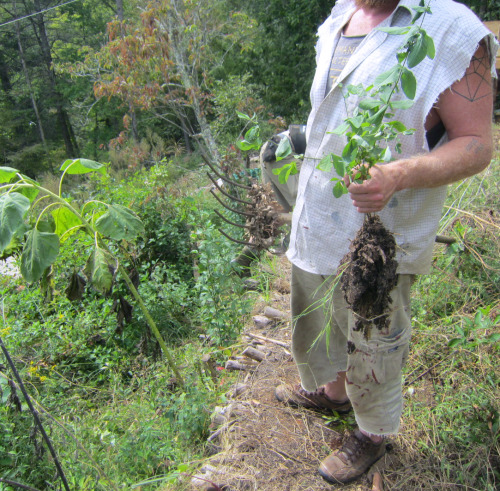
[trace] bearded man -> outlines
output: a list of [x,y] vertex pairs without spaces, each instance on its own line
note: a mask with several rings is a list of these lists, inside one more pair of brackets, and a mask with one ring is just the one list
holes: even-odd
[[[328,408],[341,412],[354,411],[358,427],[344,443],[321,463],[319,473],[331,483],[346,483],[358,478],[385,453],[384,437],[398,433],[402,409],[402,370],[408,355],[410,335],[410,287],[415,275],[429,273],[432,251],[448,184],[480,172],[489,164],[492,153],[492,121],[494,61],[498,44],[492,35],[468,8],[451,0],[425,0],[433,12],[418,19],[433,41],[437,52],[433,60],[427,58],[413,69],[417,82],[415,101],[411,109],[395,110],[394,118],[415,129],[414,135],[401,137],[402,153],[398,160],[371,168],[369,180],[348,185],[349,194],[337,199],[333,197],[331,178],[335,174],[317,170],[318,161],[328,153],[341,155],[346,138],[330,133],[350,115],[360,101],[356,96],[344,98],[343,88],[350,84],[370,86],[377,76],[395,65],[402,37],[385,33],[376,27],[410,26],[417,0],[338,0],[331,15],[318,30],[317,67],[311,91],[312,110],[307,123],[307,146],[299,180],[297,201],[294,209],[290,245],[287,255],[292,264],[293,355],[299,371],[301,384],[294,387],[282,385],[275,390],[277,398],[286,403],[316,409]],[[338,266],[368,212],[377,212],[387,229],[394,233],[397,242],[398,282],[391,294],[390,326],[386,329],[373,329],[368,340],[361,331],[353,330],[354,321],[338,285],[326,296],[334,281]],[[315,307],[323,298],[328,298],[328,309]],[[402,93],[397,93],[393,100],[405,98]]]

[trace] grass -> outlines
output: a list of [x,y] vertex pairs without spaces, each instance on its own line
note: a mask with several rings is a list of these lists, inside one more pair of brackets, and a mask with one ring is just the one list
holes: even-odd
[[464,489],[491,490],[498,489],[500,482],[499,395],[500,371],[498,364],[500,329],[500,244],[498,233],[500,223],[498,189],[499,167],[496,159],[485,173],[451,187],[440,233],[457,238],[457,244],[450,246],[437,246],[431,274],[419,278],[413,290],[413,318],[414,330],[411,356],[405,374],[406,403],[400,440],[404,454],[403,461],[408,467],[408,489]]

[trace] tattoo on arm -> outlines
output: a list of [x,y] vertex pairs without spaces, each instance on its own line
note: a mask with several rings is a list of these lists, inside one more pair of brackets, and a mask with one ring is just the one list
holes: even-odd
[[479,141],[475,138],[474,138],[467,144],[466,148],[466,152],[467,151],[470,153],[475,153],[473,154],[478,155],[483,151],[484,147],[484,144]]
[[481,57],[474,55],[472,58],[471,63],[459,85],[455,84],[451,88],[452,92],[464,98],[470,102],[476,101],[485,97],[491,96],[493,89],[492,84],[490,79],[491,67],[490,59],[488,54],[488,50],[484,47]]

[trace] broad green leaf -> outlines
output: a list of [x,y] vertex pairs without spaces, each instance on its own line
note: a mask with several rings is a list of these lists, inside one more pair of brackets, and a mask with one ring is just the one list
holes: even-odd
[[95,226],[100,233],[115,240],[132,240],[140,234],[144,232],[144,225],[133,211],[121,205],[111,205],[105,213],[96,221]]
[[273,174],[277,175],[280,183],[285,184],[290,176],[291,175],[297,175],[298,171],[296,164],[296,162],[292,162],[285,164],[279,168],[272,169]]
[[406,96],[407,97],[412,100],[415,98],[416,92],[417,83],[416,79],[414,75],[410,70],[403,66],[403,71],[401,75],[401,83],[402,89]]
[[0,195],[0,251],[3,251],[9,244],[14,234],[23,224],[23,218],[30,207],[30,203],[29,199],[19,193],[13,192]]
[[402,67],[399,65],[394,65],[394,66],[385,72],[384,72],[375,78],[375,85],[377,86],[388,85],[392,85],[396,83],[399,79],[400,74]]
[[393,35],[403,35],[408,33],[411,27],[407,26],[405,27],[380,27],[376,29],[378,30]]
[[403,132],[407,130],[406,126],[401,122],[399,121],[392,121],[388,123],[386,123],[395,129],[397,131],[402,133]]
[[55,232],[60,238],[65,232],[71,229],[78,230],[74,227],[77,227],[82,224],[79,218],[72,212],[64,206],[63,206],[51,212],[55,222],[56,227]]
[[414,101],[407,99],[403,100],[393,101],[390,102],[390,107],[393,109],[408,109],[412,107],[414,103]]
[[349,130],[350,130],[350,126],[347,122],[343,122],[343,123],[333,130],[327,133],[331,134],[342,135]]
[[335,198],[339,198],[348,191],[346,189],[343,181],[339,181],[334,185],[333,190],[333,194]]
[[500,341],[500,333],[495,333],[488,335],[486,338],[487,341],[490,342],[495,343]]
[[280,143],[279,143],[275,153],[276,157],[276,161],[279,161],[288,156],[292,153],[292,149],[291,147],[290,140],[286,137],[285,137],[281,139]]
[[358,135],[354,135],[352,138],[352,140],[354,140],[359,147],[368,148],[372,147],[371,146],[365,139]]
[[76,175],[83,174],[96,171],[104,175],[106,174],[106,167],[102,164],[91,160],[85,159],[67,159],[61,166],[60,171],[66,171],[67,169],[67,174]]
[[104,292],[109,292],[112,287],[116,262],[112,255],[108,253],[100,247],[96,247],[89,258],[84,271],[87,277],[97,290]]
[[21,257],[21,275],[29,282],[33,282],[41,278],[46,268],[53,264],[59,253],[59,239],[56,234],[47,232],[42,232],[36,229],[32,229],[28,233]]
[[367,120],[373,125],[376,126],[380,125],[384,117],[388,107],[384,105],[372,116]]
[[256,143],[260,138],[260,130],[258,126],[252,126],[245,134],[245,140],[250,143]]
[[0,183],[5,183],[9,182],[12,177],[17,176],[15,175],[19,173],[19,171],[13,168],[9,167],[0,166]]
[[368,99],[364,99],[359,102],[359,107],[364,110],[376,109],[377,108],[382,104],[382,101],[378,100]]
[[425,31],[418,32],[417,38],[414,44],[411,48],[407,60],[409,68],[413,68],[426,58],[427,54],[427,37]]
[[337,174],[338,175],[342,178],[345,176],[346,172],[346,164],[343,160],[336,156],[333,156],[333,161],[335,170]]
[[238,111],[236,111],[237,115],[239,118],[244,120],[251,121],[252,117],[251,119],[247,114],[242,113]]
[[257,149],[255,145],[255,144],[250,143],[245,140],[240,140],[236,142],[237,147],[241,150],[244,151],[252,150],[253,149]]
[[360,116],[349,118],[348,121],[354,129],[359,129],[364,120],[363,116],[360,115]]
[[390,149],[388,146],[384,151],[382,155],[382,160],[385,162],[390,162],[392,158],[392,154]]
[[331,154],[327,154],[322,158],[317,166],[317,169],[322,171],[329,172],[330,172],[333,166],[333,155]]

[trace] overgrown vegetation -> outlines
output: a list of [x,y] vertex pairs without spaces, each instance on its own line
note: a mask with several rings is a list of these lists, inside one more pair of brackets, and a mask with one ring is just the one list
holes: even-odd
[[[203,178],[197,171],[171,181],[166,163],[148,171],[142,170],[122,182],[109,177],[80,184],[82,195],[133,207],[143,219],[145,230],[138,242],[123,241],[115,251],[124,266],[137,281],[139,292],[171,349],[185,379],[184,391],[177,386],[173,373],[161,358],[159,348],[140,309],[131,307],[134,302],[121,280],[103,295],[89,284],[84,286],[85,259],[73,252],[92,247],[92,239],[82,234],[62,243],[60,256],[54,266],[50,282],[51,296],[36,282],[32,284],[4,276],[1,281],[2,337],[11,352],[47,427],[72,489],[105,489],[128,488],[142,480],[177,472],[178,468],[185,469],[185,462],[195,463],[203,454],[203,441],[207,434],[212,406],[222,398],[226,386],[223,378],[214,380],[201,363],[201,354],[209,352],[217,365],[223,365],[249,308],[237,276],[232,275],[228,259],[234,249],[218,232],[210,202],[204,197]],[[0,425],[3,436],[0,451],[0,470],[3,478],[43,489],[54,486],[54,469],[19,390],[12,384],[10,372],[3,363],[0,369]],[[79,272],[81,300],[68,300],[69,284],[75,272]],[[189,193],[178,194],[182,179],[189,180]]]

